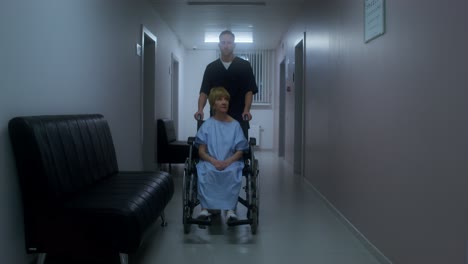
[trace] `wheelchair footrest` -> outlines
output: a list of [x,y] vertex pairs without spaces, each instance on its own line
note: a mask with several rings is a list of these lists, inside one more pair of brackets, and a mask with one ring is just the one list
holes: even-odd
[[252,221],[248,219],[244,219],[246,220],[236,220],[228,221],[227,224],[229,226],[247,225],[248,225],[252,223]]
[[211,218],[209,218],[205,220],[191,218],[187,220],[189,224],[204,225],[211,225],[212,221],[211,222]]

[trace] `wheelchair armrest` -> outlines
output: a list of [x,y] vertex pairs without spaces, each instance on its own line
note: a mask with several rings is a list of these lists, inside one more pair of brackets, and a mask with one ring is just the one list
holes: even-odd
[[192,145],[193,145],[194,141],[195,141],[195,137],[188,137],[187,144]]
[[256,145],[256,138],[252,137],[250,137],[249,144],[249,145],[254,146]]

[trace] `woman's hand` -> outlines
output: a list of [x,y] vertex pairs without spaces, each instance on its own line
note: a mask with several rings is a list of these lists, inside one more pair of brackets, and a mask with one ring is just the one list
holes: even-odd
[[221,171],[227,168],[232,162],[226,161],[222,161],[218,160],[213,157],[210,156],[207,152],[207,147],[205,144],[201,144],[199,147],[199,156],[201,159],[211,163],[216,169]]
[[213,161],[210,161],[216,169],[220,170],[224,170],[234,162],[241,159],[243,154],[242,151],[236,151],[231,157],[223,161],[221,161],[213,159]]
[[211,163],[217,170],[222,171],[226,169],[228,167],[234,162],[241,159],[243,154],[242,151],[236,151],[232,156],[227,159],[223,161],[215,159],[215,158],[210,156],[207,152],[207,147],[205,144],[201,144],[200,146],[199,144],[199,156],[201,159]]
[[230,164],[228,161],[222,161],[214,159],[211,161],[210,161],[213,166],[218,170],[222,171],[227,168]]

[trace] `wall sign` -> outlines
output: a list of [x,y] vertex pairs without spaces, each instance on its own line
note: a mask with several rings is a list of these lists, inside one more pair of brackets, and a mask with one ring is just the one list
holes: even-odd
[[365,43],[366,43],[384,34],[385,30],[385,0],[364,0],[364,39]]

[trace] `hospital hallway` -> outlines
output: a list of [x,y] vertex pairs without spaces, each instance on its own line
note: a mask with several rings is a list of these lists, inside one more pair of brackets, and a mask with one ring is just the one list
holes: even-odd
[[[154,224],[145,240],[131,263],[147,264],[164,263],[218,264],[243,263],[243,264],[256,263],[282,264],[287,263],[348,264],[376,264],[380,262],[326,204],[308,183],[302,180],[299,175],[294,175],[292,166],[271,151],[257,151],[256,156],[259,161],[260,181],[260,211],[258,232],[253,236],[248,225],[227,228],[223,215],[215,218],[213,225],[204,230],[192,224],[190,234],[184,234],[182,222],[182,198],[181,191],[184,165],[172,165],[172,173],[176,186],[174,196],[165,211],[168,226],[160,227],[161,220]],[[238,204],[239,219],[245,217],[245,206]],[[198,206],[194,214],[198,214]]]

